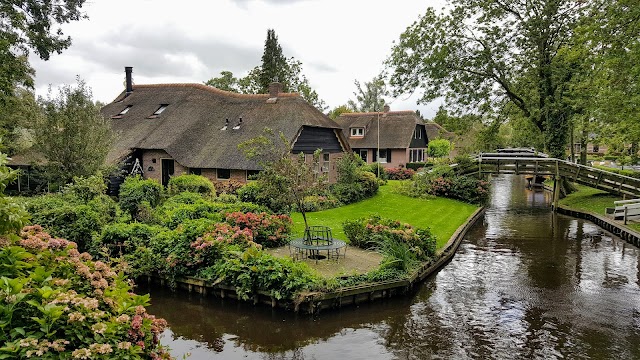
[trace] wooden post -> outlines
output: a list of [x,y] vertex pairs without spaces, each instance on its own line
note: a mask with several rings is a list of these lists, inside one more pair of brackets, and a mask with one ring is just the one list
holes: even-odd
[[627,225],[627,219],[628,207],[626,206],[624,206],[624,225]]
[[552,207],[554,212],[557,212],[557,200],[555,200],[559,197],[557,195],[559,190],[558,187],[558,177],[556,176],[554,177],[553,190],[553,194]]

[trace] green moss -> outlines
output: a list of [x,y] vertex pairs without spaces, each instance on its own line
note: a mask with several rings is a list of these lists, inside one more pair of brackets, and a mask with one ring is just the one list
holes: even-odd
[[[376,213],[383,217],[405,222],[417,227],[424,228],[429,227],[434,235],[436,235],[438,249],[446,244],[455,231],[478,207],[473,205],[454,200],[443,198],[423,199],[413,198],[395,193],[394,188],[398,187],[401,181],[389,181],[387,185],[380,187],[378,194],[371,198],[356,203],[333,209],[307,214],[309,225],[322,225],[331,227],[333,236],[339,239],[346,239],[342,227],[342,222],[347,219],[356,219]],[[293,213],[292,217],[294,224],[293,237],[301,237],[304,232],[304,222],[300,213]]]

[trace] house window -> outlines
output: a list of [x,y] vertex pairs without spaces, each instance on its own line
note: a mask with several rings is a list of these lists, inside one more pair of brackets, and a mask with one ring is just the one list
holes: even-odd
[[593,147],[593,152],[595,153],[599,153],[599,145],[594,144]]
[[260,171],[258,170],[247,170],[246,173],[246,180],[256,180]]
[[419,128],[414,129],[414,139],[422,139],[422,129],[418,127]]
[[382,163],[387,163],[388,151],[387,149],[380,149],[379,152],[379,162]]
[[130,109],[132,106],[133,105],[128,105],[117,115],[123,115],[127,113]]
[[410,149],[410,155],[409,162],[424,162],[424,149]]
[[226,180],[230,179],[230,169],[216,169],[216,176],[218,180]]
[[195,175],[202,175],[202,169],[200,168],[190,168],[190,174]]
[[321,171],[323,174],[327,174],[329,173],[330,161],[330,154],[328,153],[323,153],[322,156]]
[[161,104],[160,107],[152,114],[157,116],[160,115],[168,106],[168,104]]
[[364,136],[364,128],[351,128],[351,136]]

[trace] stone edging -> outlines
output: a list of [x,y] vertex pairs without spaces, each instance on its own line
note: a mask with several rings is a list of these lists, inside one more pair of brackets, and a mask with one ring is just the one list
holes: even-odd
[[[343,307],[395,296],[405,294],[452,259],[467,232],[471,227],[485,212],[485,208],[481,207],[474,212],[453,234],[443,249],[436,254],[436,258],[424,263],[408,279],[370,283],[341,288],[332,292],[317,292],[302,294],[294,301],[288,300],[277,300],[268,293],[263,291],[258,291],[252,298],[254,304],[262,303],[274,307],[280,307],[292,310],[296,312],[304,312],[310,314],[316,314],[322,310],[339,308]],[[234,287],[222,284],[216,284],[200,279],[188,277],[176,280],[176,288],[207,295],[212,294],[217,297],[238,299]],[[147,276],[145,280],[149,283],[155,282],[165,286],[165,280],[158,277]]]
[[557,209],[558,213],[574,217],[588,220],[619,237],[631,244],[640,248],[640,233],[618,223],[612,219],[588,211],[584,211],[559,205]]

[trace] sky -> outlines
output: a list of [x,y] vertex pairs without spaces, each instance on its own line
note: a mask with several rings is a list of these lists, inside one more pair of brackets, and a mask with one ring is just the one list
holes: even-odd
[[[36,95],[46,96],[49,85],[54,89],[63,84],[74,84],[78,75],[92,88],[94,100],[110,103],[124,88],[124,66],[132,66],[134,84],[183,83],[202,83],[225,70],[232,71],[236,77],[241,77],[254,67],[260,65],[267,29],[274,29],[286,57],[293,57],[302,62],[303,71],[312,86],[331,109],[355,98],[355,81],[369,81],[384,69],[383,61],[390,55],[393,42],[430,6],[440,9],[445,0],[398,0],[394,1],[362,0],[187,0],[176,1],[156,0],[89,0],[82,8],[90,18],[62,26],[64,33],[72,38],[73,44],[61,54],[52,56],[48,62],[31,56],[31,62],[36,72]],[[418,93],[389,99],[391,110],[419,110],[427,119],[434,116],[440,103],[417,105]]]

